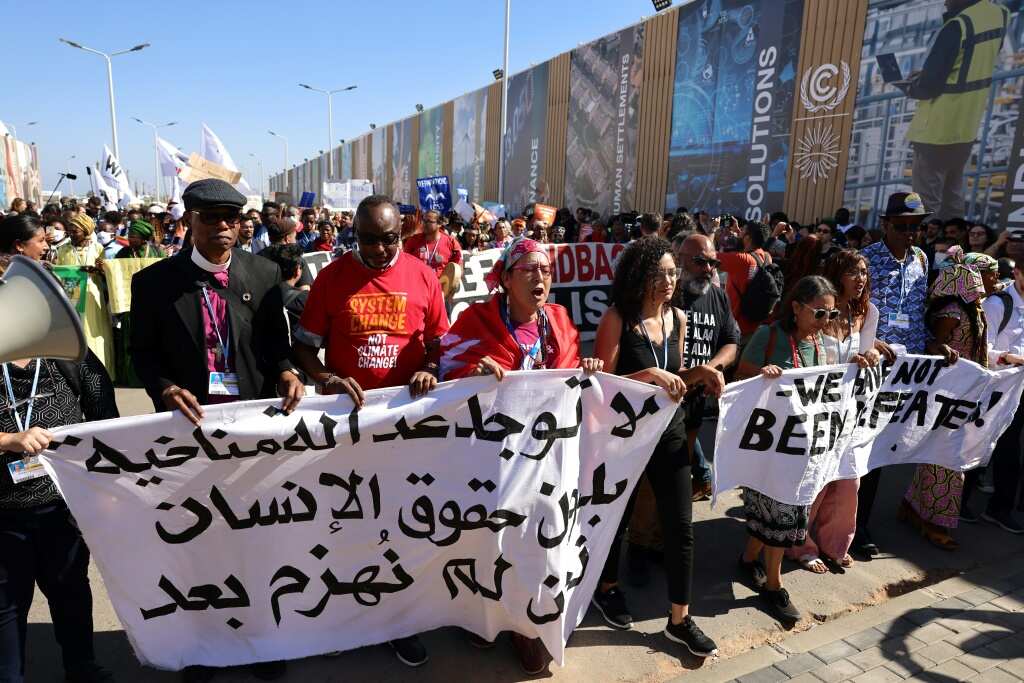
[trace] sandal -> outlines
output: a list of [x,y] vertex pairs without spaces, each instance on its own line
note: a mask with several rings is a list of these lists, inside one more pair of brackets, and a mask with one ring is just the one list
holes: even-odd
[[840,566],[844,568],[849,568],[853,566],[855,562],[851,555],[847,552],[839,562]]
[[760,559],[756,559],[750,562],[745,562],[741,553],[738,563],[744,578],[750,586],[759,591],[763,589],[767,582],[767,577],[766,570]]
[[800,557],[797,561],[802,568],[815,574],[825,574],[829,572],[829,568],[823,559],[814,555],[809,554]]
[[845,569],[842,564],[826,554],[821,553],[820,558],[830,572],[836,574],[845,574]]

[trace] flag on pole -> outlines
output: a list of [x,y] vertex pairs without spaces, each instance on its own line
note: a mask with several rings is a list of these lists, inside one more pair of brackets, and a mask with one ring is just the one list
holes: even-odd
[[105,210],[116,210],[119,197],[118,191],[111,187],[104,176],[100,171],[98,167],[95,168],[87,167],[86,170],[90,177],[90,181],[94,195],[102,199]]
[[[217,135],[204,123],[202,127],[202,136],[199,155],[204,158],[228,169],[233,172],[239,172],[240,170]],[[236,189],[244,195],[249,195],[253,194],[252,188],[243,177],[235,185]]]
[[160,168],[162,177],[175,177],[187,166],[189,157],[185,154],[173,144],[161,138],[157,137]]
[[109,187],[116,192],[116,202],[123,207],[132,202],[136,199],[125,171],[108,146],[104,145],[104,155],[102,164],[100,168],[100,175]]

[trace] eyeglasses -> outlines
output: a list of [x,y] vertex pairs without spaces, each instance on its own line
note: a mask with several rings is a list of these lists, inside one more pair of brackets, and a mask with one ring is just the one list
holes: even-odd
[[721,265],[721,261],[713,258],[709,258],[699,255],[691,257],[694,263],[703,266],[709,266],[714,269],[718,269]]
[[679,274],[677,269],[665,270],[660,270],[660,269],[651,273],[649,279],[652,281],[656,281],[664,278],[673,281],[677,279]]
[[551,276],[552,270],[550,266],[541,264],[534,263],[532,264],[517,265],[512,267],[512,270],[515,270],[523,272],[529,275],[538,274],[545,278]]
[[242,213],[235,211],[220,209],[202,209],[198,211],[199,218],[202,222],[209,225],[218,225],[223,222],[232,225],[238,225],[241,221]]
[[357,234],[357,239],[360,245],[365,246],[378,246],[376,245],[392,246],[396,245],[401,239],[401,235],[396,232],[388,232],[381,234],[369,234],[361,232]]
[[820,320],[827,316],[829,321],[837,319],[840,313],[839,309],[835,308],[830,309],[818,308],[813,308],[804,303],[799,304],[812,311],[815,319]]

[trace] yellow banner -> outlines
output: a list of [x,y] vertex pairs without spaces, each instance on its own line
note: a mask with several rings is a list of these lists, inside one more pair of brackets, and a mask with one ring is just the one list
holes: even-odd
[[160,260],[156,258],[123,258],[121,259],[104,259],[104,266],[108,293],[109,309],[111,313],[115,315],[129,312],[131,305],[131,284],[134,274]]
[[189,158],[189,167],[181,171],[185,181],[189,183],[199,180],[209,178],[215,178],[223,180],[233,185],[238,183],[242,176],[240,172],[232,171],[225,167],[208,160],[193,152]]

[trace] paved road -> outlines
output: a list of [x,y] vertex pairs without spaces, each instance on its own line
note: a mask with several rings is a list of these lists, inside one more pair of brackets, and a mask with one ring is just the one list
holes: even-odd
[[[811,574],[787,564],[784,581],[806,618],[789,634],[760,609],[756,594],[736,582],[735,565],[745,539],[739,497],[734,491],[723,495],[713,511],[706,502],[695,505],[697,556],[693,613],[705,630],[718,642],[723,657],[703,665],[660,636],[667,609],[663,576],[658,572],[646,588],[625,587],[638,625],[632,632],[617,632],[606,627],[590,612],[569,642],[566,667],[553,666],[539,677],[558,681],[631,682],[657,683],[685,675],[684,679],[730,680],[785,658],[778,649],[786,639],[824,632],[845,619],[855,619],[885,607],[891,597],[970,571],[1013,565],[1024,570],[1024,540],[982,523],[960,531],[961,550],[952,554],[932,547],[895,519],[895,506],[911,475],[911,468],[897,468],[884,474],[874,521],[876,539],[885,553],[871,562],[859,563],[843,576]],[[424,635],[432,661],[415,672],[404,667],[383,647],[363,648],[334,659],[312,658],[292,663],[286,680],[301,682],[415,680],[425,682],[526,680],[509,645],[504,642],[490,652],[472,649],[456,629],[442,629]],[[124,681],[160,683],[177,680],[175,675],[139,667],[112,609],[100,578],[93,567],[98,657]],[[30,681],[59,681],[59,652],[53,637],[45,602],[38,594],[31,614],[28,649]],[[118,390],[118,401],[124,415],[148,412],[151,406],[140,391]],[[766,644],[779,656],[742,671],[729,668],[744,657],[763,652]],[[253,680],[240,671],[218,676],[217,682]],[[1013,622],[1020,631],[1024,623]]]

